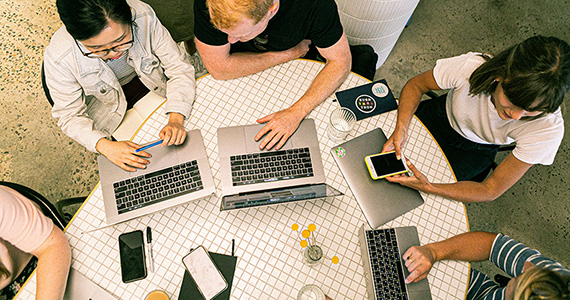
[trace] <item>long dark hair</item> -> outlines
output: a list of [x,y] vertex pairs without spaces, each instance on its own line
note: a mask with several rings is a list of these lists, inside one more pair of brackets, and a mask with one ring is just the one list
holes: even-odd
[[56,3],[60,17],[67,30],[74,39],[79,40],[85,40],[93,37],[99,34],[104,28],[108,26],[109,20],[122,24],[128,25],[132,25],[132,14],[129,6],[125,0],[57,0]]
[[470,95],[485,94],[490,95],[495,89],[498,83],[495,79],[500,79],[506,97],[515,105],[527,111],[540,111],[546,113],[555,112],[561,105],[564,99],[564,95],[570,86],[570,46],[564,41],[554,37],[534,36],[503,51],[494,57],[489,59],[475,70],[469,78],[470,88]]

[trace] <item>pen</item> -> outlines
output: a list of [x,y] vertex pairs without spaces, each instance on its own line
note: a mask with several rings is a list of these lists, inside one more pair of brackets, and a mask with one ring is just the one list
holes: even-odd
[[150,268],[151,272],[154,272],[154,262],[152,248],[152,237],[151,228],[147,226],[146,232],[147,236],[147,245],[149,250],[149,254]]
[[138,153],[139,152],[147,149],[160,144],[164,141],[160,140],[156,142],[143,147],[136,150],[135,149],[135,153]]
[[231,253],[233,257],[234,255],[235,241],[235,239],[232,239],[232,250]]

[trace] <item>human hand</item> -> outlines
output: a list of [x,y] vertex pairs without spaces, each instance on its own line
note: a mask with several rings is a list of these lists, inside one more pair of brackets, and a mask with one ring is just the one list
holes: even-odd
[[409,177],[405,173],[397,175],[386,177],[389,182],[398,183],[401,185],[412,188],[417,190],[426,191],[431,185],[426,176],[421,173],[408,159],[406,162],[409,169],[414,175]]
[[159,136],[163,141],[161,147],[173,145],[179,145],[183,143],[185,139],[186,135],[186,131],[183,126],[184,116],[178,113],[171,112],[170,115],[168,124],[160,131]]
[[101,138],[96,145],[96,150],[107,158],[116,165],[125,170],[132,172],[136,171],[134,167],[142,169],[146,168],[146,165],[150,163],[148,160],[142,157],[150,158],[152,156],[148,153],[144,151],[136,153],[135,151],[142,147],[130,141],[111,141],[105,138]]
[[311,44],[311,40],[306,39],[304,40],[303,40],[298,44],[294,47],[290,49],[289,50],[291,54],[291,60],[305,56],[309,50],[309,45]]
[[401,159],[401,150],[404,146],[407,139],[408,134],[406,129],[402,129],[398,127],[397,127],[393,133],[383,146],[382,152],[395,151],[396,155],[398,159]]
[[416,282],[421,280],[425,278],[431,269],[436,260],[436,256],[433,250],[429,246],[429,244],[424,246],[414,246],[410,248],[403,254],[402,258],[405,259],[405,264],[410,274],[405,280],[406,283]]
[[259,141],[265,134],[266,136],[260,144],[259,148],[269,150],[276,144],[275,150],[279,150],[284,145],[287,140],[295,131],[304,117],[305,116],[295,111],[291,108],[288,108],[269,115],[257,120],[258,123],[267,123],[258,133],[255,137],[255,141]]

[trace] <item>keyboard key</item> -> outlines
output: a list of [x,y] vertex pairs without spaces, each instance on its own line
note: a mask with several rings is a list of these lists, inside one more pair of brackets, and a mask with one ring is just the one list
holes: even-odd
[[367,231],[366,238],[370,255],[371,266],[373,271],[371,275],[374,283],[374,288],[378,299],[408,299],[406,292],[405,279],[398,249],[397,242],[394,229],[379,229]]
[[[198,190],[203,188],[197,162],[197,161],[186,162],[181,164],[136,177],[113,183],[115,197],[119,214],[152,204],[163,200],[167,197],[171,197]],[[190,189],[189,185],[192,181],[196,181],[194,189]]]

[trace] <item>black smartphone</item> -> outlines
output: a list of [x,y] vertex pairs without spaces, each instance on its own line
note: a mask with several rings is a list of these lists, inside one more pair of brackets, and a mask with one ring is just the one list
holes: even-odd
[[121,268],[122,282],[127,283],[146,278],[147,274],[145,252],[143,234],[141,230],[137,230],[130,232],[121,234],[119,237],[119,244]]

